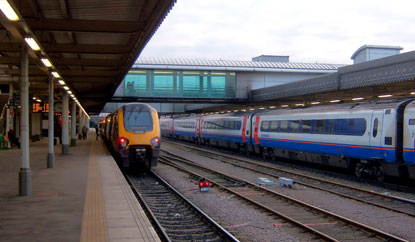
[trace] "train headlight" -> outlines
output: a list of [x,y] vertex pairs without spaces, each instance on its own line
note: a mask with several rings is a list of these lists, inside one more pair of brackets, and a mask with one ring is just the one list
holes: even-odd
[[128,139],[124,138],[125,137],[121,137],[118,139],[119,145],[120,143],[121,148],[125,148],[128,144],[129,143]]
[[155,138],[151,139],[151,141],[150,141],[153,147],[159,148],[160,146],[160,138],[158,137],[153,137]]

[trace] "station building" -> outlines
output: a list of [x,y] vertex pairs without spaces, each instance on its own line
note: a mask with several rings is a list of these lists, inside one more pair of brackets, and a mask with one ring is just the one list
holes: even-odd
[[[181,113],[190,111],[202,105],[216,105],[220,103],[249,101],[250,92],[254,90],[319,76],[325,74],[336,72],[338,68],[344,66],[340,64],[298,63],[289,62],[289,56],[277,56],[261,55],[249,61],[186,59],[138,59],[118,88],[114,95],[113,99],[122,101],[133,100],[137,98],[145,102],[149,102],[161,113]],[[103,113],[109,113],[114,111],[124,103],[106,103]],[[192,98],[196,103],[198,99],[206,104],[190,104],[182,103]]]

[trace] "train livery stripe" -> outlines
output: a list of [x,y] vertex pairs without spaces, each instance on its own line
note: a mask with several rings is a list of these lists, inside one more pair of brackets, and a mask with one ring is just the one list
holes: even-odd
[[258,132],[259,128],[260,120],[260,116],[257,116],[256,119],[255,125],[254,136],[254,140],[256,144],[259,144]]
[[246,142],[247,141],[246,136],[246,130],[247,120],[247,116],[244,116],[243,123],[242,134],[243,142]]
[[371,149],[386,150],[394,151],[395,149],[396,148],[391,148],[372,146],[358,145],[354,145],[335,143],[316,142],[310,141],[290,140],[281,139],[263,138],[259,139],[261,140],[274,141],[281,142],[285,142],[303,144],[313,144],[317,145],[334,146],[344,147],[355,148]]

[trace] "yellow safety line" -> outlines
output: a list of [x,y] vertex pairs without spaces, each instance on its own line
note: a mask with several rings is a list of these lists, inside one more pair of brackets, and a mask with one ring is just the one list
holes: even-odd
[[85,201],[84,206],[82,225],[81,237],[80,242],[93,242],[95,241],[100,242],[104,242],[108,241],[107,229],[106,222],[104,206],[103,193],[102,189],[101,180],[100,170],[98,164],[97,150],[95,142],[92,142],[90,152],[90,156],[88,177]]

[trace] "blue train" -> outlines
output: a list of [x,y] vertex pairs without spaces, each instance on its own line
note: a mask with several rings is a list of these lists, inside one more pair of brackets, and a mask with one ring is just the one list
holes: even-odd
[[350,169],[359,177],[366,174],[376,177],[379,181],[383,181],[385,177],[404,177],[415,181],[415,100],[394,100],[377,103],[355,103],[314,106],[305,108],[289,109],[278,109],[199,116],[194,116],[171,118],[161,118],[161,135],[171,138],[190,141],[198,144],[218,146],[238,150],[243,153],[252,153],[261,155],[265,158],[274,160],[278,157],[293,159],[336,167]]

